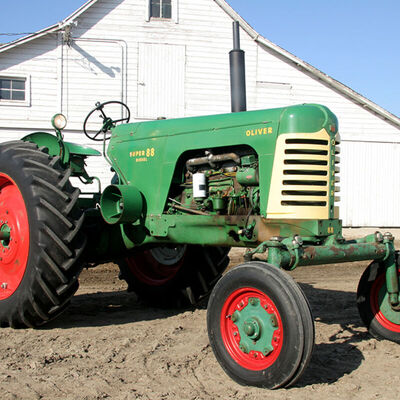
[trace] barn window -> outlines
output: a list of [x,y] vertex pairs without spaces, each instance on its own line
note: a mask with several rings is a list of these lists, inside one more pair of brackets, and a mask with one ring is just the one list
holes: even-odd
[[150,17],[153,18],[158,18],[171,19],[172,17],[172,11],[171,0],[150,0]]
[[11,101],[24,102],[26,99],[26,79],[22,78],[4,77],[0,76],[0,101]]

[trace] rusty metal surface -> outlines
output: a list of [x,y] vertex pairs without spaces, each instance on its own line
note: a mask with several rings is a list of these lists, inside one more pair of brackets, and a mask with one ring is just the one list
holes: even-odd
[[309,246],[304,248],[300,258],[299,265],[306,265],[325,264],[355,261],[381,259],[386,255],[386,249],[384,245],[380,243],[345,243],[343,244],[338,244],[327,246]]

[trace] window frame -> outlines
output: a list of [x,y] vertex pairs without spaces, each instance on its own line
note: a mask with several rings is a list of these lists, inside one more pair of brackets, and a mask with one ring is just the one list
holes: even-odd
[[25,100],[0,99],[0,106],[12,106],[29,107],[31,104],[31,82],[30,75],[14,74],[2,74],[0,71],[0,79],[4,79],[25,81]]
[[166,17],[162,16],[163,8],[163,2],[168,0],[158,0],[160,5],[160,10],[159,8],[160,14],[160,16],[158,17],[152,16],[152,1],[155,1],[153,0],[149,0],[149,7],[150,19],[163,20],[171,20],[173,19],[172,10],[172,5],[173,1],[171,0],[168,1],[170,1],[171,11],[170,17]]
[[[147,21],[145,22],[156,21],[165,22],[170,23],[170,22],[178,24],[179,23],[178,8],[178,4],[179,0],[171,0],[171,16],[170,18],[156,17],[151,16],[152,0],[148,0],[147,3],[145,20]],[[162,12],[162,1],[164,0],[160,0],[160,12]]]

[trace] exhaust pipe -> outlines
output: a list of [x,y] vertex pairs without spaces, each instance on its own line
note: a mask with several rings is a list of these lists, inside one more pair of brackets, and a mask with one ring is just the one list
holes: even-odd
[[232,49],[229,54],[230,64],[231,99],[231,112],[237,112],[246,111],[247,108],[246,103],[246,92],[245,69],[245,52],[240,49],[240,41],[239,22],[234,20],[233,25],[233,51]]

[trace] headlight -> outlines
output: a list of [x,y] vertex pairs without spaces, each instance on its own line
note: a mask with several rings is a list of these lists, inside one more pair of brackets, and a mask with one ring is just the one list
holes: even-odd
[[64,115],[60,113],[61,114],[56,114],[52,119],[52,124],[55,129],[62,130],[65,128],[67,124],[67,120],[65,116]]

